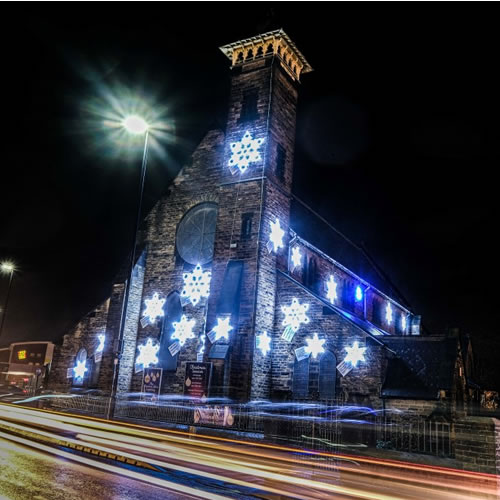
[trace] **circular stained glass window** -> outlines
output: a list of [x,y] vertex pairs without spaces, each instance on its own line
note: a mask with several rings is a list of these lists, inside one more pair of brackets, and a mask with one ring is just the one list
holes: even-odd
[[199,264],[203,265],[212,260],[214,245],[217,211],[217,205],[214,203],[206,202],[195,206],[186,213],[182,219],[177,229],[176,244],[177,251],[184,261],[194,265]]

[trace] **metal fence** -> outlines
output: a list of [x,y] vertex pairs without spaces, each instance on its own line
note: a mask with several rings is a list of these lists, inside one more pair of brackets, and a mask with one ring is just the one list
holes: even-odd
[[[114,418],[203,427],[259,434],[266,440],[318,451],[338,452],[344,450],[350,452],[367,448],[375,448],[448,457],[454,457],[454,431],[452,422],[415,417],[407,418],[387,414],[367,408],[349,406],[341,401],[318,404],[309,402],[232,404],[224,401],[212,404],[204,404],[183,400],[153,402],[141,400],[117,399],[114,414]],[[108,410],[109,398],[95,396],[79,395],[72,397],[64,397],[51,400],[51,407],[61,410],[105,416]]]

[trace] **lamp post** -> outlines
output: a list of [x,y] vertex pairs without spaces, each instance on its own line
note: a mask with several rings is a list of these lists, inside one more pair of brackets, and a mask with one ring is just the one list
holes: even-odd
[[122,308],[117,346],[114,359],[113,374],[112,384],[107,414],[107,419],[111,419],[113,415],[115,406],[118,378],[119,361],[122,353],[124,331],[134,266],[136,255],[137,238],[140,226],[143,195],[146,171],[148,149],[149,125],[144,119],[137,115],[129,115],[121,123],[122,127],[129,133],[133,135],[144,135],[144,144],[139,186],[138,207],[135,224],[131,254]]
[[1,338],[4,323],[6,315],[9,298],[12,284],[14,271],[16,270],[14,264],[8,261],[3,261],[0,266],[0,271],[4,274],[9,274],[9,282],[6,296],[2,312],[2,316],[0,324],[0,336]]

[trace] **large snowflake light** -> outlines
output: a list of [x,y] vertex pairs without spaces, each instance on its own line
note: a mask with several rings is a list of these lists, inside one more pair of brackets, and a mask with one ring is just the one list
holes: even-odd
[[96,353],[99,353],[103,351],[104,350],[105,338],[106,338],[104,334],[99,334],[101,335],[98,335],[99,344],[96,349]]
[[259,348],[263,356],[266,356],[267,354],[271,349],[270,345],[271,343],[271,337],[267,334],[269,333],[265,332],[261,334],[256,336],[256,346],[258,350]]
[[299,247],[295,246],[292,250],[292,254],[291,258],[292,262],[294,268],[300,267],[302,262],[302,254]]
[[146,307],[142,315],[147,318],[152,325],[158,317],[163,317],[164,315],[163,307],[165,303],[166,299],[164,298],[160,300],[159,295],[156,291],[151,299],[145,299],[145,303]]
[[280,227],[280,223],[278,219],[276,219],[275,222],[270,221],[271,231],[270,235],[269,240],[273,247],[273,250],[276,252],[279,248],[284,246],[283,241],[284,234],[284,230]]
[[309,319],[305,312],[309,309],[309,304],[300,304],[296,298],[293,298],[290,306],[282,306],[282,311],[285,315],[285,319],[283,321],[283,326],[290,326],[294,332],[297,332],[301,324],[305,324],[309,323]]
[[138,346],[140,354],[138,355],[135,363],[141,365],[145,368],[158,363],[158,358],[157,356],[160,346],[159,344],[153,344],[152,338],[148,338],[146,344]]
[[186,316],[183,314],[179,322],[173,322],[172,324],[174,331],[171,336],[171,340],[178,340],[180,345],[183,346],[188,339],[196,338],[194,332],[193,334],[193,329],[196,322],[195,319],[188,320]]
[[305,338],[307,345],[304,350],[314,358],[316,358],[318,354],[324,353],[324,347],[325,339],[319,339],[318,334],[314,333],[312,338]]
[[393,317],[393,313],[392,308],[390,302],[387,302],[386,308],[385,315],[386,322],[390,325],[392,322]]
[[344,359],[345,363],[349,362],[354,367],[356,367],[359,361],[365,361],[364,354],[365,356],[366,347],[360,347],[358,341],[355,341],[351,347],[346,347],[345,349],[348,353]]
[[241,141],[234,142],[230,144],[231,152],[231,156],[228,163],[230,169],[238,168],[243,174],[249,166],[249,163],[261,161],[261,156],[258,150],[264,141],[264,138],[254,139],[250,133],[250,132],[246,131]]
[[230,317],[223,318],[217,317],[217,325],[212,329],[215,333],[215,341],[224,338],[229,341],[229,333],[233,328],[229,323]]
[[330,275],[329,279],[326,283],[327,293],[327,297],[330,302],[330,303],[334,304],[337,299],[337,285],[338,285],[333,275]]
[[193,306],[196,306],[199,301],[203,298],[207,298],[209,296],[209,292],[211,277],[211,271],[203,271],[201,264],[197,264],[191,273],[183,273],[184,287],[181,293],[181,296],[189,299]]
[[75,378],[79,378],[83,379],[85,374],[88,370],[86,366],[86,360],[82,360],[84,361],[77,361],[75,366],[73,368]]

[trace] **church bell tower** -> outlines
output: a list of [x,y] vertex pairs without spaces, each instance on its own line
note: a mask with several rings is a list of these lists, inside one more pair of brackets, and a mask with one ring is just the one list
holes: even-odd
[[[263,354],[261,349],[256,349],[257,337],[265,332],[272,338],[275,312],[276,277],[278,270],[286,268],[288,250],[290,199],[292,182],[297,96],[301,76],[313,70],[301,53],[283,30],[277,30],[229,44],[220,48],[231,62],[231,90],[221,178],[218,195],[219,201],[212,272],[211,294],[208,306],[206,331],[214,342],[207,354],[215,365],[215,376],[211,385],[225,388],[219,394],[245,400],[271,397],[271,385],[272,353]],[[229,322],[233,328],[225,346],[223,338],[216,342],[213,332],[221,324]]]

